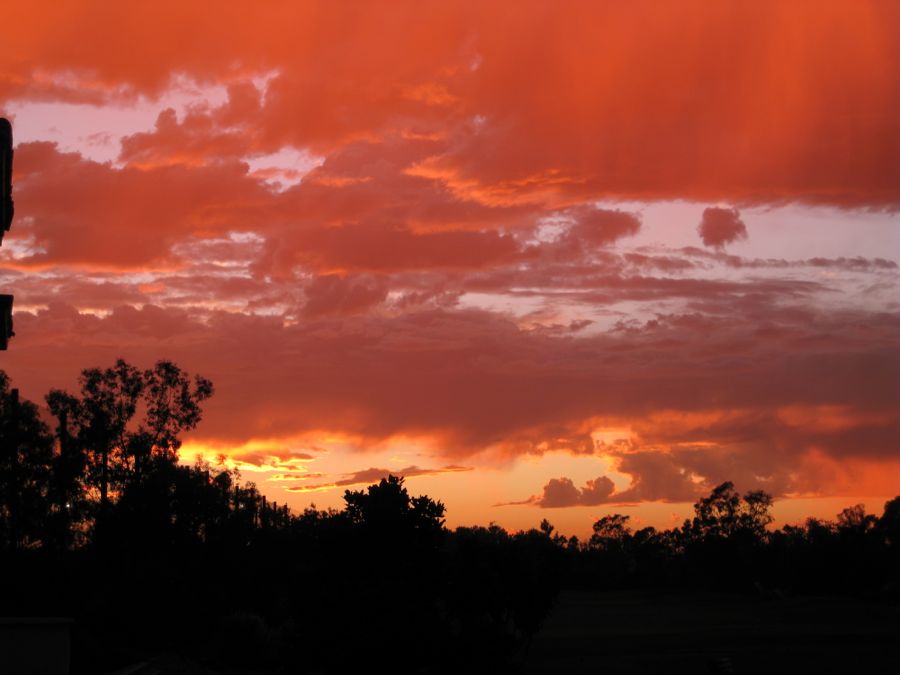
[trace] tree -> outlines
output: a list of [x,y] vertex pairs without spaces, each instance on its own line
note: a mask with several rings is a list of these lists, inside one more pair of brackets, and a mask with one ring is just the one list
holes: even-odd
[[900,497],[896,497],[885,503],[883,513],[878,522],[878,527],[884,538],[887,545],[896,552],[900,551]]
[[606,550],[613,548],[621,548],[626,540],[631,534],[631,530],[628,524],[630,517],[626,515],[618,514],[613,514],[602,517],[592,525],[593,533],[589,541],[589,545],[594,548]]
[[439,546],[444,536],[443,523],[444,505],[425,496],[410,497],[401,477],[390,475],[363,490],[344,492],[345,510],[325,527],[326,538],[321,540],[330,564],[328,574],[340,580],[341,595],[360,610],[347,612],[341,616],[342,626],[352,637],[360,652],[335,668],[341,673],[362,665],[361,658],[387,642],[400,640],[398,646],[414,660],[432,650],[442,630],[439,590],[443,582],[440,572]]
[[51,390],[47,397],[48,407],[65,400],[64,408],[57,405],[58,410],[66,410],[76,416],[72,421],[76,426],[78,442],[86,452],[86,463],[88,483],[99,490],[100,513],[104,514],[108,508],[110,483],[115,484],[123,466],[127,427],[134,415],[143,387],[141,372],[120,358],[114,366],[106,369],[92,368],[83,370],[79,378],[81,397],[76,398],[58,390]]
[[850,535],[862,535],[876,527],[879,519],[874,515],[866,513],[864,504],[857,504],[843,509],[837,516],[837,523],[838,531]]
[[45,399],[51,413],[58,421],[56,432],[58,443],[58,452],[54,457],[50,480],[50,499],[53,509],[50,538],[56,548],[68,549],[76,545],[77,535],[89,518],[91,506],[85,487],[86,455],[75,430],[82,413],[79,399],[59,390],[49,392]]
[[739,514],[739,526],[741,530],[751,533],[758,538],[763,538],[766,534],[766,528],[773,522],[773,517],[770,512],[773,502],[772,496],[761,490],[745,493]]
[[[119,358],[113,367],[84,369],[79,378],[80,394],[76,396],[60,390],[51,390],[46,399],[50,411],[57,418],[60,453],[56,498],[60,503],[79,504],[82,497],[92,494],[99,496],[99,507],[94,524],[101,530],[108,517],[112,493],[117,500],[124,491],[141,483],[152,464],[175,466],[181,432],[194,428],[202,417],[201,404],[213,394],[213,384],[201,376],[192,378],[171,361],[158,361],[153,368],[142,371]],[[156,480],[166,473],[174,481],[174,473],[163,471]]]
[[173,363],[168,361],[160,361],[151,369],[145,370],[143,376],[143,399],[146,405],[146,418],[141,430],[148,435],[153,448],[162,453],[175,453],[180,448],[181,442],[179,436],[182,432],[195,428],[202,416],[201,404],[213,394],[213,386],[211,381],[201,376],[195,376],[193,380]]
[[37,407],[31,402],[19,399],[18,390],[10,389],[10,381],[5,372],[0,371],[0,544],[9,549],[26,548],[42,544],[45,537],[48,514],[47,503],[49,479],[52,460],[52,438],[46,425],[40,418]]
[[748,537],[759,539],[765,536],[766,527],[774,520],[769,512],[773,502],[771,496],[760,490],[749,492],[742,497],[734,488],[733,482],[727,481],[714,488],[708,497],[702,498],[694,505],[695,516],[692,521],[686,524],[692,535],[702,539],[717,538]]
[[403,484],[405,478],[389,475],[378,483],[368,486],[366,491],[345,491],[346,513],[351,522],[382,538],[392,541],[414,541],[420,544],[431,545],[437,544],[443,531],[445,507],[441,502],[435,501],[424,495],[411,498]]

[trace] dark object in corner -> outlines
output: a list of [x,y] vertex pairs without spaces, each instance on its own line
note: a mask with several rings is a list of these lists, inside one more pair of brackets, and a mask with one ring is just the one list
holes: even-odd
[[12,176],[13,154],[12,129],[10,122],[5,118],[0,118],[0,244],[4,235],[10,229],[14,213],[14,204],[12,198]]
[[14,336],[13,325],[12,308],[14,296],[7,294],[0,294],[0,350],[7,350],[9,338]]
[[[6,118],[0,118],[0,245],[5,234],[10,229],[14,213],[14,203],[12,197],[12,175],[13,153],[12,126]],[[7,350],[9,338],[13,336],[12,311],[13,295],[3,294],[0,298],[0,350]]]

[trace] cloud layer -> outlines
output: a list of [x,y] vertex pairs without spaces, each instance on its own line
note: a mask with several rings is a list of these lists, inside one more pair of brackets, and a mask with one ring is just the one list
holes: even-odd
[[[553,474],[541,485],[521,487],[526,503],[547,507],[691,499],[717,481],[731,479],[781,495],[842,491],[857,467],[897,462],[900,314],[896,236],[875,233],[877,256],[861,254],[849,233],[865,218],[889,219],[900,202],[900,9],[891,3],[804,4],[569,3],[564,10],[539,2],[362,6],[304,3],[249,13],[182,2],[86,11],[82,3],[58,3],[51,18],[26,6],[8,9],[9,39],[0,56],[0,112],[17,113],[16,128],[39,128],[15,148],[16,221],[0,252],[0,279],[16,297],[16,336],[3,366],[31,397],[74,383],[78,370],[124,357],[146,364],[164,356],[215,380],[217,393],[194,439],[220,447],[247,447],[253,440],[338,435],[361,452],[406,438],[432,457],[403,469],[412,477],[481,462],[503,467],[527,454],[603,455],[615,472],[584,482]],[[319,458],[235,452],[238,462],[288,473]],[[773,228],[769,212],[823,217],[815,249],[786,221]],[[690,222],[649,222],[646,206],[668,199],[694,205]],[[386,471],[360,462],[318,480],[314,487],[352,485]],[[99,113],[153,120],[118,130],[90,126]],[[627,444],[604,447],[596,431],[611,427],[631,429]],[[92,156],[99,138],[116,151],[109,162]]]

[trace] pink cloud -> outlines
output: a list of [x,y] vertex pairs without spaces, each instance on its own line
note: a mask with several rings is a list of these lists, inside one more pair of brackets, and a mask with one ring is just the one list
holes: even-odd
[[722,249],[726,244],[742,239],[746,239],[748,235],[746,226],[740,217],[738,210],[733,208],[725,208],[709,207],[704,210],[701,222],[698,227],[698,233],[706,246]]

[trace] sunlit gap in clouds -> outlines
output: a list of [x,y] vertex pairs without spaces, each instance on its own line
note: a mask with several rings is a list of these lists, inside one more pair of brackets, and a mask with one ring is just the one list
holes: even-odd
[[[570,278],[576,282],[608,275],[609,286],[596,286],[596,292],[586,293],[587,288],[562,284],[508,287],[489,299],[470,292],[460,304],[494,306],[516,316],[528,316],[539,326],[541,315],[594,321],[580,333],[584,335],[615,327],[620,320],[647,322],[659,314],[696,312],[703,288],[725,290],[728,283],[732,294],[749,298],[761,291],[781,294],[781,303],[794,302],[833,308],[882,307],[896,290],[897,265],[891,258],[900,247],[900,229],[896,212],[858,209],[849,213],[858,227],[846,228],[847,212],[828,207],[800,205],[747,206],[735,211],[749,229],[749,235],[718,248],[701,245],[697,226],[709,204],[684,201],[597,201],[592,204],[603,211],[635,214],[641,227],[613,244],[597,249],[588,266]],[[540,219],[525,245],[552,246],[565,241],[574,223],[563,211]],[[523,302],[515,303],[511,297],[531,300],[530,312]],[[542,311],[533,307],[542,297],[544,302]],[[730,204],[718,204],[720,210],[731,210]],[[883,245],[893,240],[895,247]]]
[[285,147],[276,152],[246,158],[252,176],[262,181],[275,190],[280,192],[299,184],[307,173],[324,163],[324,157],[314,155],[306,150],[300,150],[290,147]]
[[[18,261],[29,258],[36,255],[43,254],[47,252],[46,248],[38,244],[36,238],[33,234],[22,234],[14,233],[13,235],[4,237],[3,246],[0,250],[0,261],[7,265],[14,264]],[[29,218],[23,218],[22,226],[26,228],[32,224],[33,219]]]
[[[673,499],[640,491],[643,477],[635,469],[657,453],[700,459],[710,451],[725,459],[735,450],[735,440],[719,436],[722,429],[738,428],[758,414],[753,410],[725,409],[692,413],[676,410],[660,411],[629,422],[597,419],[585,423],[591,447],[574,452],[571,437],[552,437],[535,444],[528,453],[488,447],[466,457],[456,457],[440,438],[397,436],[375,442],[361,437],[324,431],[280,438],[253,439],[242,443],[188,440],[181,449],[182,462],[191,463],[198,456],[215,464],[222,455],[226,467],[237,469],[262,485],[269,496],[300,510],[314,504],[320,508],[341,508],[345,489],[359,489],[388,473],[405,476],[413,493],[440,494],[448,509],[447,516],[450,527],[497,521],[512,529],[533,527],[544,516],[565,532],[587,537],[590,523],[603,513],[618,512],[632,515],[635,525],[672,526],[690,514],[692,499]],[[891,415],[867,413],[861,418],[849,409],[790,407],[778,413],[788,426],[846,430],[870,423],[888,424]],[[843,493],[852,496],[861,478],[865,484],[890,479],[876,476],[878,465],[867,463],[843,464],[813,450],[802,465],[812,473],[827,471],[840,473]],[[814,494],[796,493],[775,511],[781,523],[812,513],[829,515],[841,501]],[[710,476],[701,474],[702,461],[692,469],[691,460],[674,471],[699,493],[706,488]],[[610,495],[604,499],[588,499],[587,490],[608,480]],[[801,498],[805,512],[790,504],[793,498]],[[575,496],[573,500],[559,494],[560,485]],[[764,484],[767,476],[757,476]]]
[[[797,259],[816,257],[891,257],[900,251],[900,212],[890,209],[850,209],[799,203],[771,204],[722,203],[712,205],[737,207],[748,225],[750,237],[729,244],[728,253],[753,258],[774,258]],[[627,240],[629,246],[638,248],[643,246],[677,248],[687,245],[698,245],[697,226],[703,211],[710,203],[681,200],[673,201],[640,201],[602,200],[595,203],[600,208],[632,212],[639,215],[642,222],[640,230]],[[847,227],[848,219],[853,221],[853,227]],[[886,249],[885,242],[894,244]]]
[[602,448],[625,444],[631,433],[626,427],[600,427],[591,434],[597,444],[598,454],[576,454],[551,448],[551,442],[537,452],[503,460],[499,448],[461,459],[445,455],[438,439],[396,436],[373,445],[363,439],[330,432],[311,433],[296,437],[254,439],[239,444],[188,439],[179,451],[183,463],[192,463],[198,458],[239,472],[262,487],[268,496],[299,510],[314,504],[319,508],[341,508],[345,489],[361,489],[389,473],[405,476],[412,493],[438,494],[448,507],[447,517],[449,526],[483,524],[489,520],[496,520],[513,529],[534,527],[541,516],[548,516],[568,531],[584,535],[596,507],[578,507],[545,513],[536,512],[533,505],[514,503],[528,490],[545,482],[547,476],[568,476],[579,486],[604,474],[615,483],[618,492],[630,486],[631,476],[616,472],[614,459],[602,454]]

